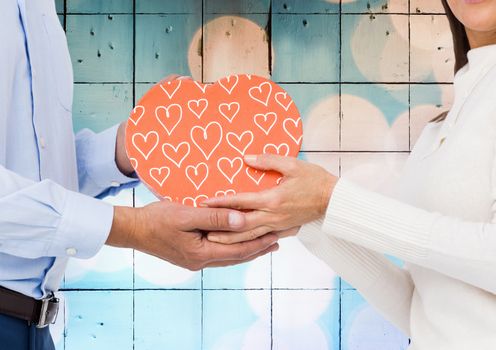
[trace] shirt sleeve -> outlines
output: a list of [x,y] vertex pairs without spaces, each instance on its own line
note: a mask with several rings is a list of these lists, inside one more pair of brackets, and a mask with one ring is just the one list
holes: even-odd
[[24,178],[0,166],[0,252],[26,258],[70,256],[81,258],[89,258],[95,255],[101,248],[107,239],[113,221],[113,206],[104,202],[66,189],[50,180],[35,182]]
[[118,125],[114,126],[100,133],[95,133],[88,129],[81,130],[76,136],[76,146],[79,181],[80,192],[95,197],[102,198],[109,195],[115,195],[123,189],[134,187],[139,183],[137,178],[133,173],[133,177],[125,176],[117,167],[115,160],[115,147]]
[[342,239],[377,252],[391,255],[414,264],[431,269],[487,291],[496,294],[496,224],[489,222],[475,222],[427,211],[377,193],[362,188],[347,179],[340,178],[335,187],[321,228],[327,236]]
[[395,265],[388,259],[381,254],[323,232],[324,219],[320,219],[302,226],[298,234],[299,239],[307,249],[326,263],[341,277],[356,288],[367,301],[379,311],[383,316],[409,336],[410,330],[410,309],[413,290],[413,284],[409,272]]

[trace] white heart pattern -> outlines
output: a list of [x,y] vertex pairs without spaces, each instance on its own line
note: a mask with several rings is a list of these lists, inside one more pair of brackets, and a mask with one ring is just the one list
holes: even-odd
[[151,168],[150,171],[150,177],[153,179],[162,187],[163,185],[170,175],[170,168],[166,166],[158,168]]
[[[208,160],[219,146],[222,140],[223,133],[221,125],[217,122],[211,122],[204,128],[200,126],[196,126],[191,129],[190,136],[194,144],[195,144],[205,157]],[[213,140],[213,144],[207,145],[210,140]],[[209,145],[210,149],[203,149]]]
[[178,79],[175,80],[166,82],[162,84],[159,84],[161,88],[169,98],[170,99],[172,99],[177,92],[181,86],[182,81]]
[[[145,107],[140,105],[138,105],[134,107],[132,114],[129,119],[134,125],[137,125],[145,113]],[[138,110],[141,110],[141,112],[138,117],[135,116]]]
[[[186,167],[185,172],[186,176],[195,187],[198,191],[200,187],[201,187],[208,177],[209,171],[208,165],[204,162],[200,163],[195,166],[191,165]],[[190,172],[193,171],[193,173]]]
[[[159,142],[159,134],[155,131],[151,131],[144,135],[141,133],[137,133],[132,136],[132,142],[134,146],[143,157],[144,157],[146,161],[153,151],[157,146]],[[137,142],[141,142],[138,146]],[[154,140],[150,140],[149,143],[149,138]]]
[[[182,112],[183,114],[182,107],[178,104],[172,104],[168,106],[160,106],[156,107],[155,112],[155,116],[158,121],[166,131],[169,136],[170,136],[182,119]],[[165,111],[165,120],[161,117],[159,111]],[[173,110],[177,110],[177,114],[172,114]],[[169,123],[172,123],[172,126],[170,127]],[[176,120],[174,124],[174,116]]]
[[267,153],[272,154],[283,156],[288,156],[290,149],[288,145],[289,144],[283,143],[279,145],[278,146],[274,144],[268,144],[264,146],[263,153]]
[[[180,168],[182,163],[190,153],[191,148],[189,143],[187,142],[182,142],[175,147],[172,145],[168,143],[164,143],[162,146],[162,151],[165,157],[175,164],[178,168]],[[184,150],[182,155],[181,157],[180,149]],[[179,156],[179,159],[176,157]]]
[[272,92],[272,85],[268,82],[264,82],[259,85],[260,86],[253,87],[249,89],[249,96],[254,100],[261,103],[266,106],[268,107],[268,103]]
[[201,99],[188,101],[188,107],[191,112],[200,120],[202,116],[208,107],[208,100],[203,98]]
[[239,112],[240,108],[240,104],[237,102],[232,102],[230,103],[221,103],[218,108],[221,115],[225,117],[228,121],[232,123],[233,119],[236,117]]
[[254,123],[268,136],[270,132],[276,123],[277,121],[277,114],[273,112],[268,112],[270,113],[262,114],[256,114],[254,117]]
[[217,167],[219,170],[230,183],[233,184],[235,178],[239,173],[242,169],[244,164],[242,158],[238,157],[231,159],[225,157],[221,157],[217,162]]
[[243,156],[244,156],[246,151],[251,144],[252,144],[254,140],[254,136],[252,131],[246,131],[239,135],[233,132],[229,132],[226,136],[226,139],[229,145]]

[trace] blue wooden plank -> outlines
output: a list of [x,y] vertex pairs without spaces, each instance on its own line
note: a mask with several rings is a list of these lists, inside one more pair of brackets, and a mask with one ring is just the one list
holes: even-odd
[[369,0],[367,1],[361,1],[343,2],[342,7],[342,12],[345,13],[408,13],[409,9],[408,8],[409,0]]
[[270,290],[253,290],[249,291],[237,290],[217,290],[213,291],[207,290],[204,293],[204,300],[203,304],[204,314],[203,324],[204,350],[231,349],[246,349],[267,350],[271,350],[270,309]]
[[408,82],[409,77],[408,24],[408,16],[404,15],[342,15],[342,80],[346,82]]
[[342,292],[341,303],[342,337],[341,342],[342,346],[342,350],[402,350],[408,348],[408,340],[405,335],[380,315],[377,311],[367,304],[357,291],[353,290],[346,290]]
[[58,16],[61,26],[64,27],[65,23],[65,16],[61,14],[58,15]]
[[136,20],[136,82],[155,82],[160,80],[165,76],[170,74],[191,75],[188,59],[188,54],[191,42],[195,34],[201,27],[201,14],[188,14],[184,15],[137,15]]
[[252,262],[228,267],[218,268],[208,268],[203,271],[203,288],[208,289],[234,289],[257,288],[270,289],[271,283],[271,275],[270,271],[271,267],[271,262],[270,255],[267,255]]
[[67,15],[67,34],[74,70],[74,77],[76,82],[132,82],[133,65],[133,33],[133,15]]
[[75,132],[83,128],[89,128],[96,132],[99,132],[118,123],[127,119],[133,106],[132,95],[132,84],[76,84],[74,91],[73,118]]
[[273,0],[273,12],[276,13],[286,14],[287,13],[305,14],[320,13],[339,13],[339,1],[305,0],[307,1],[295,0]]
[[283,84],[282,87],[289,93],[297,107],[303,120],[303,132],[304,130],[302,151],[334,151],[339,149],[339,86],[336,84],[303,84]]
[[133,349],[133,291],[97,291],[85,292],[73,291],[75,292],[64,292],[66,303],[66,349],[69,350],[105,350],[110,349],[129,350]]
[[67,12],[70,13],[133,13],[133,0],[71,0],[67,0]]
[[183,0],[179,1],[173,0],[136,0],[136,13],[151,13],[174,14],[196,14],[201,13],[202,7],[202,0]]
[[[227,16],[218,14],[208,14],[205,16],[206,22],[204,29],[203,52],[203,79],[207,82],[213,82],[225,76],[233,74],[239,74],[250,73],[265,77],[270,77],[269,66],[269,41],[266,29],[269,22],[269,14],[248,14]],[[198,46],[201,50],[201,42],[193,43]]]
[[272,35],[272,42],[274,50],[273,65],[273,79],[280,82],[339,82],[339,15],[281,15],[277,14],[273,16]]
[[[63,285],[65,289],[131,289],[133,288],[133,251],[129,249],[123,249],[106,246],[104,246],[95,256],[88,260],[74,259],[70,260],[66,271]],[[122,199],[114,200],[118,197],[109,197],[108,201],[115,205],[132,206],[132,190],[126,190],[117,196]]]
[[57,13],[59,14],[63,14],[64,12],[64,0],[55,0],[55,4]]
[[341,151],[407,151],[409,147],[408,136],[409,131],[408,116],[408,85],[376,84],[342,84],[341,108],[342,112],[341,123]]
[[268,13],[270,8],[270,0],[240,0],[236,1],[228,0],[205,0],[204,3],[205,13],[238,14]]
[[[175,289],[179,290],[190,289],[195,289],[200,290],[201,286],[201,272],[193,272],[179,267],[161,259],[139,252],[135,252],[134,261],[134,288],[139,289]],[[136,192],[135,198],[137,206],[141,206],[143,199],[143,194],[144,186],[140,185]],[[149,198],[154,196],[147,191]],[[154,198],[155,202],[158,199]]]
[[134,350],[165,349],[197,350],[201,348],[201,324],[202,304],[201,291],[135,291],[135,339]]
[[331,290],[274,290],[272,311],[273,315],[273,339],[274,349],[300,350],[305,349],[320,350],[339,349],[339,292]]

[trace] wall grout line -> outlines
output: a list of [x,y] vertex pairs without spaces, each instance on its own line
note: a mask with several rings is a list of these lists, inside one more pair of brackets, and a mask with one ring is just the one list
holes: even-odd
[[[155,16],[195,15],[197,13],[191,12],[135,12],[137,13],[129,12],[67,12],[67,15],[72,16],[105,16],[110,14],[115,15],[127,15],[129,16],[134,14],[138,15]],[[413,16],[417,17],[424,16],[446,16],[442,13],[430,12],[420,13],[394,12],[387,13],[383,12],[341,12],[342,16],[389,16],[393,15],[400,16]],[[291,13],[285,12],[273,12],[274,15],[296,16],[307,15],[330,16],[338,16],[340,12],[330,12],[326,13],[318,12],[295,12]],[[219,12],[205,12],[209,15],[267,15],[269,12],[240,12],[234,11],[229,13]]]
[[[409,125],[408,132],[408,147],[410,151],[411,149],[411,83],[410,85],[411,79],[411,17],[409,14],[408,19],[408,78],[409,82],[408,87],[408,127]],[[410,14],[411,4],[411,0],[408,0],[408,6],[409,12]]]
[[[407,81],[403,82],[388,82],[374,81],[376,82],[366,81],[361,82],[359,81],[339,81],[331,82],[333,81],[314,82],[304,81],[296,82],[274,81],[276,83],[282,85],[336,85],[340,84],[345,85],[403,85],[407,86],[411,84],[412,85],[452,85],[454,82],[420,82],[416,81],[410,82]],[[129,85],[133,84],[133,81],[109,81],[99,82],[77,81],[73,84],[80,85],[113,85]],[[155,84],[159,82],[140,81],[136,81],[135,84]],[[209,81],[205,83],[214,83]]]
[[[205,41],[206,43],[205,36],[205,0],[202,0],[201,13],[201,79],[202,83],[205,83],[205,52],[206,46]],[[200,332],[200,346],[201,350],[205,349],[204,318],[205,320],[204,291],[204,271],[202,268],[201,273],[201,286],[200,284],[201,290],[200,294],[201,302],[201,306],[200,315],[201,319],[200,326],[201,327]]]
[[141,292],[150,291],[168,291],[172,292],[195,291],[262,291],[268,291],[272,290],[277,291],[337,291],[340,289],[338,287],[332,288],[325,287],[319,288],[283,288],[285,287],[265,288],[261,287],[261,288],[194,288],[137,288],[133,289],[129,288],[106,288],[98,289],[80,288],[60,289],[60,291],[71,292],[124,292],[137,291]]
[[[342,147],[342,121],[343,117],[342,108],[342,79],[343,81],[342,72],[342,64],[343,66],[342,57],[343,28],[342,21],[342,0],[340,0],[339,5],[339,81],[340,83],[338,88],[339,98],[338,104],[339,108],[339,141],[338,143],[340,151]],[[339,278],[339,290],[338,295],[339,301],[338,313],[339,311],[338,320],[338,325],[339,329],[338,334],[338,346],[339,350],[342,350],[342,335],[341,337],[342,329],[342,323],[341,312],[342,308],[341,301],[341,278]],[[341,176],[341,157],[339,157],[339,176]]]
[[[132,87],[132,91],[133,107],[136,103],[136,0],[133,0],[133,36],[132,43],[133,51],[132,64],[133,68],[132,75],[133,80]],[[133,328],[132,332],[133,338],[133,350],[135,349],[135,344],[136,336],[135,332],[136,310],[136,305],[135,274],[135,251],[133,248],[133,293],[132,291],[133,309],[132,320]],[[136,204],[135,194],[136,195],[135,189],[133,187],[132,194],[133,208]]]
[[[63,349],[65,350],[67,346],[67,341],[66,343],[67,337],[66,338],[67,332],[67,304],[67,300],[68,299],[64,298],[63,318],[64,322],[64,328],[62,338],[63,336]],[[63,0],[63,27],[65,34],[67,31],[67,0]],[[66,280],[66,276],[64,271],[63,281],[63,285],[65,286]],[[59,291],[61,290],[60,288]]]
[[[273,2],[274,1],[270,0],[269,7],[269,11],[267,28],[268,42],[268,65],[269,75],[272,79],[273,71],[272,43],[273,41]],[[273,266],[273,253],[270,253],[270,350],[274,350],[274,321],[273,317],[274,313],[274,302]]]

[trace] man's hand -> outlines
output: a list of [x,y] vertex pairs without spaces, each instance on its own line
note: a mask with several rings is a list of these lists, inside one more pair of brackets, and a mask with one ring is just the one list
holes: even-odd
[[115,207],[113,225],[106,244],[120,247],[133,248],[191,270],[199,270],[206,267],[226,266],[250,261],[260,256],[278,250],[278,237],[274,234],[268,234],[251,241],[229,245],[208,241],[202,231],[232,231],[243,230],[245,225],[245,218],[243,213],[228,209],[193,208],[165,201],[153,203],[142,208]]

